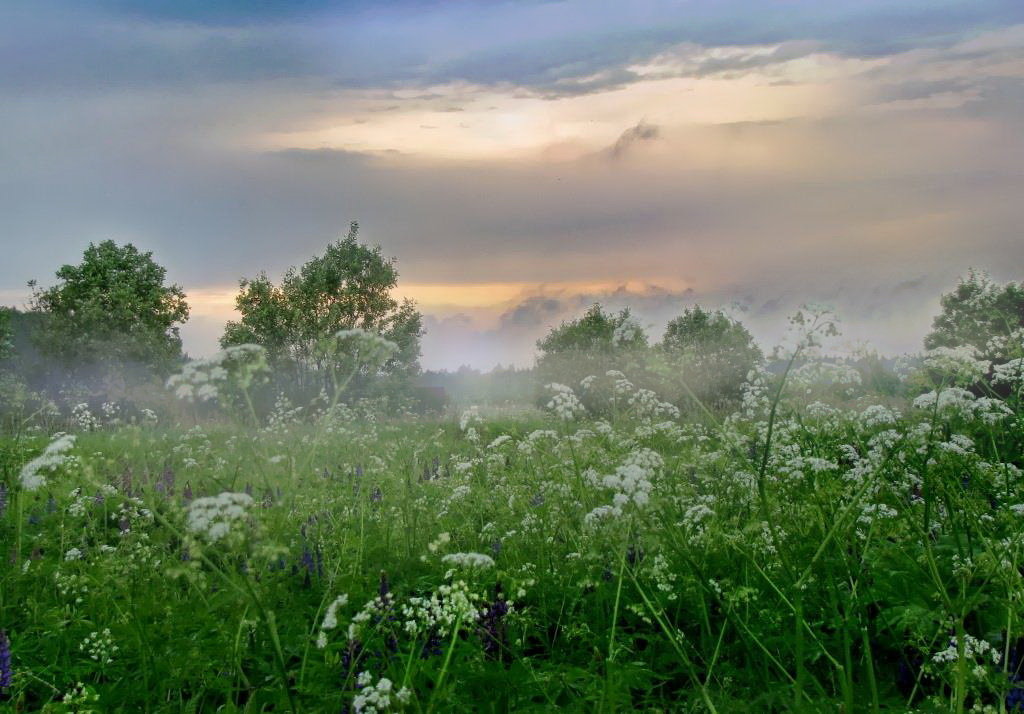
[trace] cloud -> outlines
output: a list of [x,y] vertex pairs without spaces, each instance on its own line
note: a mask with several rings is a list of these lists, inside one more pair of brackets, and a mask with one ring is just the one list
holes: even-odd
[[654,141],[659,138],[660,132],[657,126],[642,121],[623,132],[613,145],[609,149],[609,155],[614,159],[619,158],[633,146],[639,143]]
[[[0,8],[0,103],[0,234],[5,237],[0,290],[19,290],[30,277],[47,284],[60,263],[76,261],[87,243],[113,237],[151,251],[187,289],[227,285],[263,269],[275,275],[319,252],[355,218],[367,239],[397,258],[403,283],[553,285],[637,281],[672,287],[619,296],[661,316],[690,299],[745,300],[751,315],[770,323],[798,298],[836,299],[858,316],[892,320],[891,337],[910,333],[894,314],[926,318],[925,304],[972,262],[1005,280],[1021,275],[1019,196],[1024,188],[1024,28],[1024,6],[1018,2],[821,2],[619,3],[569,0],[557,3],[300,4],[295,12],[276,2],[253,17],[232,6],[34,3]],[[589,298],[619,300],[614,291],[541,290],[511,304],[503,299],[453,314],[431,304],[429,354],[460,354],[485,367],[510,353],[528,361],[536,331],[585,307]],[[206,316],[195,332],[209,343],[217,320]],[[897,288],[911,274],[921,287]]]

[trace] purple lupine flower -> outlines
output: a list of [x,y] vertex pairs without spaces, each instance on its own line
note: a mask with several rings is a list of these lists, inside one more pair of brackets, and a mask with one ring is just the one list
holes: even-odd
[[51,495],[47,498],[46,507],[46,513],[49,514],[56,512],[57,508],[57,504],[55,498]]
[[93,500],[95,505],[99,506],[105,504],[105,497],[101,491],[97,491],[95,495]]
[[313,554],[308,545],[308,544],[304,539],[302,553],[300,558],[300,562],[304,567],[309,575],[315,570],[315,562]]
[[373,492],[371,494],[371,502],[378,502],[382,501],[383,494],[379,486],[374,488]]
[[436,629],[432,628],[428,633],[420,654],[420,658],[424,660],[443,654],[443,641]]
[[378,592],[379,597],[382,602],[385,602],[390,592],[390,585],[385,571],[381,571]]
[[643,560],[645,553],[644,549],[640,546],[635,546],[632,544],[627,548],[626,558],[630,565],[634,566]]
[[4,482],[0,482],[0,517],[4,516],[6,512],[8,504],[8,490],[6,485]]
[[493,657],[499,655],[506,643],[504,617],[509,613],[509,606],[503,595],[501,583],[496,583],[495,588],[495,594],[494,601],[487,606],[480,615],[479,626],[483,649],[486,655]]
[[118,521],[119,532],[123,535],[130,532],[130,523],[129,518],[123,517]]
[[357,639],[350,641],[346,649],[341,655],[342,679],[347,680],[353,673],[353,671],[363,651],[363,644]]
[[0,693],[3,693],[12,686],[12,672],[10,642],[6,630],[0,629]]
[[127,466],[121,476],[121,482],[120,484],[122,492],[127,496],[132,496],[132,472]]

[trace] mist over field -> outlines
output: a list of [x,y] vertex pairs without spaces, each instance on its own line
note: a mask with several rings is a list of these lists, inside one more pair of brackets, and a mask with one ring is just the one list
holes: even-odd
[[42,0],[0,4],[0,559],[0,712],[346,712],[985,712],[1024,712],[1024,124],[1024,5],[1016,0],[635,0],[420,1]]

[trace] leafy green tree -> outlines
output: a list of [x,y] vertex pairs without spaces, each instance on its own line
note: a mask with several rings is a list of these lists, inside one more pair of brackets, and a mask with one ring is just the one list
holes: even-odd
[[184,292],[179,286],[165,284],[166,270],[154,261],[150,252],[141,252],[131,244],[120,245],[109,240],[89,245],[79,265],[63,265],[55,274],[61,283],[46,290],[34,289],[32,311],[45,315],[33,337],[43,355],[56,360],[66,369],[78,374],[101,372],[109,375],[133,366],[164,373],[182,358],[178,325],[188,319],[189,311]]
[[668,323],[660,347],[662,361],[654,367],[664,381],[663,392],[665,397],[682,406],[689,399],[699,399],[706,407],[724,407],[732,405],[739,399],[742,385],[747,375],[764,357],[750,333],[744,326],[721,311],[710,311],[694,305]]
[[398,351],[388,359],[375,377],[386,376],[401,383],[419,372],[420,338],[423,334],[422,317],[411,300],[400,302],[391,295],[399,280],[395,260],[382,257],[380,247],[370,247],[358,242],[358,224],[353,222],[346,237],[329,245],[323,255],[315,257],[297,269],[290,268],[277,286],[263,273],[253,279],[242,279],[235,305],[243,317],[227,324],[221,343],[224,347],[247,343],[263,345],[276,370],[290,373],[300,387],[330,386],[329,378],[331,351],[323,349],[323,341],[342,330],[358,328],[375,332],[397,345]]
[[[581,380],[592,375],[602,377],[610,370],[618,370],[642,384],[646,369],[645,358],[648,348],[647,335],[627,308],[617,313],[605,312],[601,305],[595,303],[580,317],[563,323],[551,329],[548,334],[537,343],[539,353],[536,368],[540,386],[552,383],[559,383],[574,388],[588,408],[594,409],[604,402],[597,394],[583,393],[580,387]],[[543,389],[538,398],[543,403],[549,395]]]
[[960,279],[955,289],[940,298],[941,312],[934,318],[932,331],[924,338],[926,350],[941,347],[954,348],[964,346],[974,347],[981,357],[998,360],[1014,355],[1006,354],[1008,346],[1007,341],[1015,334],[1019,337],[1024,326],[1024,285],[1013,281],[999,286],[987,274],[971,269],[965,277]]
[[548,334],[536,343],[540,353],[539,359],[542,364],[547,359],[557,355],[590,356],[597,354],[613,354],[620,351],[647,347],[647,337],[643,330],[632,317],[627,307],[617,314],[606,313],[600,304],[595,303],[579,318],[566,322],[550,330]]

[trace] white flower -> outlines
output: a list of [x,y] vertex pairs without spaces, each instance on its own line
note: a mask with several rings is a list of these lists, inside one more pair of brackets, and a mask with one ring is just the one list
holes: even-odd
[[47,480],[44,472],[53,472],[67,461],[69,452],[75,443],[75,435],[57,434],[52,442],[46,447],[41,455],[33,459],[23,466],[19,476],[22,487],[27,491],[35,491],[47,484]]
[[979,359],[977,351],[974,347],[967,345],[962,345],[954,348],[946,347],[938,347],[928,351],[924,356],[923,361],[925,367],[945,376],[951,377],[957,382],[963,384],[969,384],[978,380],[988,372],[991,366],[991,361]]
[[338,608],[343,607],[348,601],[348,594],[341,594],[330,603],[325,612],[323,620],[320,627],[320,631],[316,643],[318,648],[323,649],[327,643],[327,632],[336,628],[338,624],[337,615]]
[[571,388],[565,385],[557,383],[549,383],[545,388],[554,392],[552,397],[547,404],[547,408],[552,411],[560,419],[564,421],[571,421],[579,415],[585,412],[585,408],[576,396]]
[[446,564],[468,569],[483,569],[492,568],[495,564],[493,559],[487,555],[475,552],[460,552],[448,554],[442,557],[442,562]]
[[229,533],[233,524],[246,516],[249,508],[254,504],[252,497],[244,493],[223,492],[217,496],[195,499],[189,506],[187,516],[187,526],[189,530],[211,542],[218,541]]
[[461,431],[465,432],[475,424],[482,424],[483,420],[479,412],[479,408],[476,406],[472,406],[462,412],[459,422],[459,426]]

